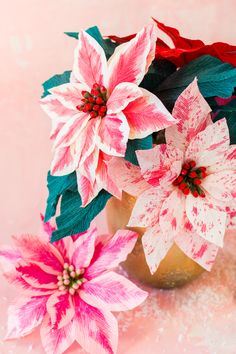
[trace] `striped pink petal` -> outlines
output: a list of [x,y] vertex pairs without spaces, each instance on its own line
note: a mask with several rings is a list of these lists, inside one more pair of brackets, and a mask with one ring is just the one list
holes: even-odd
[[46,353],[47,354],[61,354],[65,352],[72,344],[75,340],[75,332],[73,322],[71,322],[66,326],[60,329],[56,329],[52,326],[51,321],[49,316],[47,315],[44,319],[40,329],[40,334],[43,347]]
[[113,158],[108,164],[108,170],[110,175],[112,175],[115,182],[118,188],[130,194],[130,195],[137,196],[146,190],[150,188],[150,186],[142,176],[140,168],[136,166],[122,158]]
[[22,235],[20,236],[13,236],[14,243],[21,253],[23,258],[30,261],[32,260],[36,263],[39,263],[41,268],[47,272],[51,274],[59,275],[57,273],[61,272],[64,262],[62,257],[58,250],[52,245],[37,236],[29,235]]
[[142,96],[142,90],[136,85],[132,83],[126,82],[122,82],[115,87],[110,96],[107,103],[107,113],[109,114],[120,113],[128,104],[136,99],[141,96]]
[[58,98],[53,95],[49,94],[51,95],[48,95],[44,98],[40,100],[40,103],[41,107],[44,111],[52,120],[52,122],[58,122],[56,123],[62,122],[66,122],[70,119],[76,114],[79,113],[73,109],[67,107],[60,102]]
[[38,265],[32,262],[26,262],[22,260],[21,260],[16,267],[16,270],[20,273],[22,278],[30,285],[33,287],[37,288],[52,289],[56,289],[57,287],[57,279],[56,275],[47,273]]
[[173,117],[179,121],[176,125],[168,128],[165,133],[166,137],[167,144],[173,145],[184,151],[194,136],[206,128],[209,124],[213,124],[210,117],[211,108],[201,94],[198,87],[196,78],[192,83],[184,90],[178,98],[176,102],[172,113]]
[[194,229],[198,234],[200,236],[205,240],[211,242],[220,247],[224,246],[223,245],[223,241],[225,232],[226,224],[226,213],[213,209],[213,205],[206,202],[201,198],[195,198],[191,195],[188,195],[186,199],[186,211],[187,217],[192,225]]
[[209,173],[213,173],[218,172],[224,170],[236,170],[236,145],[230,145],[228,149],[225,152],[222,160],[217,162],[216,164],[209,167],[208,170]]
[[194,137],[191,140],[187,149],[185,158],[188,159],[195,160],[198,166],[204,166],[206,167],[214,165],[223,160],[225,151],[229,148],[230,139],[229,138],[229,132],[227,124],[225,119],[221,119],[213,124],[209,125],[205,130],[199,133]]
[[109,272],[101,275],[85,283],[79,295],[85,302],[92,306],[99,308],[105,308],[110,311],[125,311],[130,310],[141,304],[147,297],[148,294],[144,291],[140,289],[130,281],[124,277],[114,272]]
[[52,175],[57,176],[61,176],[69,174],[76,170],[77,166],[78,168],[77,154],[74,148],[74,146],[71,147],[69,146],[65,147],[60,147],[55,150],[53,159],[51,163],[50,171]]
[[116,156],[123,156],[125,155],[127,143],[129,135],[129,126],[127,122],[126,118],[124,114],[120,112],[121,113],[107,115],[102,119],[99,127],[97,139],[97,143],[99,148],[105,153],[109,155]]
[[153,94],[142,88],[143,96],[131,102],[123,111],[127,119],[130,129],[129,139],[143,138],[153,133],[168,127],[176,123],[176,121],[168,111],[159,99]]
[[233,198],[233,192],[236,191],[236,169],[235,171],[229,170],[226,170],[212,174],[208,176],[203,180],[202,187],[215,198],[224,202],[229,202],[234,199]]
[[171,192],[171,193],[164,201],[161,208],[159,218],[159,222],[161,230],[164,235],[167,234],[177,235],[181,228],[183,223],[185,212],[185,205],[186,199],[184,195],[181,190],[175,189]]
[[74,243],[74,251],[71,259],[71,263],[73,264],[76,269],[79,269],[88,267],[94,254],[95,241],[97,236],[97,232],[96,228],[91,228],[85,233],[80,236]]
[[185,254],[207,270],[210,271],[214,263],[219,247],[214,244],[209,242],[205,240],[194,231],[187,231],[189,232],[183,231],[179,233],[175,239],[175,242],[178,246]]
[[96,172],[98,164],[99,158],[99,149],[95,146],[94,150],[91,153],[83,162],[84,163],[80,164],[79,171],[80,174],[87,178],[92,185],[94,184],[96,177],[97,173]]
[[95,308],[89,305],[77,296],[75,296],[75,306],[76,314],[74,319],[75,331],[75,335],[78,342],[87,352],[95,354],[114,354],[117,352],[118,336],[118,328],[117,321],[113,315],[109,311],[102,309]]
[[39,325],[40,325],[43,319],[46,312],[46,303],[49,296],[39,296],[37,297],[26,298],[22,297],[16,301],[14,305],[9,306],[8,311],[8,320],[7,333],[5,339],[12,339],[24,336],[30,333]]
[[109,71],[109,88],[111,92],[119,83],[124,82],[134,83],[138,85],[142,80],[149,67],[155,56],[155,44],[157,36],[155,26],[154,24],[150,24],[142,29],[135,37],[127,43],[121,45],[117,47],[114,53],[110,59],[108,63]]
[[153,186],[168,186],[173,180],[179,176],[182,167],[183,159],[183,155],[182,151],[177,148],[172,147],[165,144],[155,146],[153,149],[147,150],[140,150],[136,152],[139,164],[141,168],[141,172],[146,181]]
[[156,224],[152,227],[147,229],[144,234],[142,238],[142,242],[144,250],[146,261],[150,270],[152,274],[156,271],[160,263],[167,253],[173,244],[174,240],[174,236],[172,232],[164,233],[162,232],[159,225]]
[[50,295],[56,290],[54,289],[41,288],[37,288],[31,285],[25,280],[24,279],[20,273],[16,271],[10,271],[12,272],[8,272],[4,273],[4,276],[8,282],[16,287],[18,291],[20,291],[25,296],[35,296]]
[[83,176],[77,169],[76,173],[77,177],[77,184],[78,188],[81,198],[82,202],[82,206],[84,207],[88,204],[97,196],[99,192],[102,188],[102,186],[99,186],[96,180],[92,183],[90,181],[87,177]]
[[15,269],[15,264],[21,259],[21,255],[19,251],[12,248],[12,247],[5,245],[1,245],[0,252],[0,264],[3,271],[6,272],[11,271]]
[[162,192],[156,188],[150,188],[142,193],[137,199],[131,214],[129,222],[127,226],[132,227],[147,227],[155,224],[159,222],[159,215],[162,204],[161,202]]
[[71,296],[68,291],[64,292],[60,291],[56,291],[49,297],[46,306],[51,319],[51,326],[55,329],[60,329],[64,327],[70,323],[74,316],[75,312],[74,307]]
[[66,107],[69,109],[75,110],[76,112],[77,108],[76,107],[81,104],[81,99],[83,98],[82,91],[86,91],[90,88],[86,85],[78,83],[65,83],[65,84],[55,87],[52,88],[48,91],[56,98]]
[[75,50],[74,61],[73,73],[75,78],[80,82],[87,85],[91,88],[95,83],[106,86],[107,84],[107,64],[105,55],[104,51],[97,41],[87,33],[85,31],[81,31],[80,34],[78,44]]
[[89,279],[93,278],[101,274],[108,269],[112,269],[119,265],[119,263],[125,260],[127,256],[132,250],[135,244],[138,237],[138,234],[132,231],[124,230],[118,230],[112,238],[105,244],[101,247],[95,249],[94,256],[90,265],[86,270],[85,277]]

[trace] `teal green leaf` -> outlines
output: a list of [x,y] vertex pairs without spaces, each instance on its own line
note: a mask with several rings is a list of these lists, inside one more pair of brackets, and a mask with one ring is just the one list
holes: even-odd
[[127,148],[125,158],[128,161],[136,165],[138,165],[138,161],[136,155],[136,150],[144,150],[151,149],[153,141],[152,140],[152,135],[149,135],[148,137],[141,139],[128,140]]
[[108,200],[112,196],[104,190],[102,190],[97,197],[92,200],[86,207],[81,207],[81,198],[79,192],[66,191],[63,195],[61,201],[61,206],[60,215],[56,218],[57,228],[52,234],[51,243],[67,236],[72,235],[79,233],[84,232],[89,228],[91,222],[104,208]]
[[225,105],[218,105],[215,99],[216,98],[211,98],[207,100],[212,109],[214,117],[214,121],[216,121],[223,118],[226,118],[229,130],[230,136],[230,143],[232,144],[236,144],[236,98],[232,99],[230,102]]
[[[113,42],[109,39],[104,39],[101,34],[97,26],[93,26],[86,30],[86,32],[94,38],[100,45],[104,50],[107,58],[108,60],[113,53],[115,49],[118,44],[114,42]],[[73,38],[78,39],[79,37],[79,32],[65,32],[65,34]]]
[[48,173],[47,180],[48,193],[47,205],[45,215],[45,222],[55,215],[58,202],[60,197],[64,192],[68,190],[75,191],[77,190],[77,183],[76,176],[75,172],[68,175],[62,176],[52,176],[49,171]]
[[157,96],[161,99],[168,109],[172,109],[174,103],[183,90],[192,82],[195,77],[197,76],[199,88],[203,96],[206,97],[219,96],[217,97],[227,98],[231,96],[236,86],[236,68],[230,64],[225,63],[218,59],[209,55],[205,55],[198,58],[176,71],[160,84],[158,88],[155,92]]
[[46,81],[42,84],[44,91],[42,95],[42,99],[43,98],[50,94],[50,92],[48,90],[54,87],[61,85],[65,83],[68,83],[70,80],[71,71],[66,71],[62,74],[59,74],[55,75]]

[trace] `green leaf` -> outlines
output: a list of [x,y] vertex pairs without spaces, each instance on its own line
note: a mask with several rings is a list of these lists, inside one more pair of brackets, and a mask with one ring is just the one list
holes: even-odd
[[[109,39],[104,39],[101,34],[97,26],[94,26],[87,29],[86,32],[94,38],[100,45],[104,50],[107,58],[108,60],[113,53],[115,49],[118,44],[114,42],[113,42]],[[71,37],[78,39],[79,37],[79,32],[65,32],[65,34]]]
[[66,71],[62,74],[59,74],[55,75],[46,81],[42,84],[44,91],[42,95],[42,99],[43,98],[50,94],[50,92],[48,90],[54,87],[61,85],[65,83],[68,83],[70,80],[71,71]]
[[78,192],[67,191],[63,194],[61,202],[61,208],[60,215],[56,218],[57,228],[52,235],[51,242],[53,242],[67,236],[72,235],[79,233],[84,232],[89,228],[91,222],[104,208],[108,200],[112,196],[104,190],[102,190],[97,197],[92,200],[86,207],[81,207],[81,198]]
[[214,121],[216,121],[223,118],[226,118],[229,130],[230,136],[230,143],[232,144],[236,144],[236,98],[233,99],[228,103],[224,105],[218,105],[216,100],[214,99],[216,98],[211,98],[207,100],[212,109],[212,110],[214,117]]
[[204,97],[209,97],[216,96],[226,98],[231,96],[236,86],[236,68],[230,64],[225,63],[218,59],[209,55],[205,55],[198,58],[176,71],[160,84],[155,93],[170,110],[173,106],[177,98],[181,93],[193,80],[197,76],[199,88]]
[[48,191],[49,193],[47,201],[47,205],[45,215],[45,222],[55,215],[58,202],[61,195],[68,190],[75,191],[77,190],[77,186],[76,173],[74,172],[68,175],[62,176],[51,176],[50,171],[48,172],[47,183]]
[[138,139],[128,140],[127,148],[125,158],[128,161],[136,165],[138,165],[138,161],[136,155],[136,150],[144,150],[151,149],[153,141],[152,140],[152,135],[150,135],[147,137],[142,139]]
[[156,90],[160,84],[162,82],[169,76],[175,72],[176,71],[176,67],[174,64],[167,60],[157,60],[155,59],[150,66],[148,71],[141,83],[140,86],[152,92]]

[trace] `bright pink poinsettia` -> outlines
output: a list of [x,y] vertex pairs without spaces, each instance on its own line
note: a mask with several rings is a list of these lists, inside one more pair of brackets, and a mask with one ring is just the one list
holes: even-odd
[[111,156],[124,156],[128,139],[144,138],[153,132],[172,125],[175,121],[157,97],[146,90],[138,87],[155,56],[155,43],[156,39],[155,24],[150,24],[141,31],[128,43],[117,47],[114,53],[107,63],[104,51],[95,39],[85,32],[81,30],[77,47],[75,51],[74,64],[70,82],[50,89],[50,94],[41,101],[42,108],[52,118],[52,128],[51,137],[54,141],[54,156],[51,166],[51,174],[57,176],[66,175],[76,170],[78,178],[78,188],[81,194],[83,205],[89,203],[98,193],[103,188],[112,194],[120,197],[120,191],[114,183],[108,173],[107,166]]
[[134,166],[122,159],[116,159],[111,163],[114,174],[117,178],[117,183],[126,191],[131,194],[138,195],[128,226],[145,227],[146,231],[142,240],[147,261],[152,273],[155,272],[160,262],[164,257],[174,242],[190,257],[206,269],[210,270],[216,256],[218,247],[222,247],[226,228],[227,216],[235,217],[236,207],[235,197],[236,183],[236,145],[230,146],[229,133],[225,118],[220,120],[213,124],[210,115],[211,109],[200,93],[195,79],[177,99],[172,115],[179,120],[179,124],[166,129],[166,144],[158,145],[150,150],[136,151],[140,167]]
[[119,231],[113,236],[98,237],[95,229],[91,229],[85,233],[77,236],[75,242],[70,236],[52,244],[49,243],[48,237],[41,237],[26,235],[18,237],[13,237],[15,248],[1,247],[0,252],[0,258],[7,280],[19,289],[19,296],[15,303],[9,307],[8,328],[6,339],[12,339],[29,334],[35,328],[41,324],[41,338],[43,346],[47,354],[59,354],[64,352],[75,340],[87,351],[92,354],[99,353],[109,354],[116,353],[118,337],[118,330],[117,321],[110,311],[123,311],[131,309],[143,302],[147,298],[147,293],[138,288],[132,282],[111,270],[121,262],[125,260],[128,253],[132,250],[137,239],[137,234],[127,230]]

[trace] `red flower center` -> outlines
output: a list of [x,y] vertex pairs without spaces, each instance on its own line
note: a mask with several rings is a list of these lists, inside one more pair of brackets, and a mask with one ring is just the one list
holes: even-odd
[[107,104],[107,90],[105,87],[95,83],[92,88],[90,92],[88,91],[82,91],[83,98],[82,99],[82,103],[76,107],[80,111],[89,113],[92,119],[99,116],[103,118],[106,114],[107,110],[106,102]]
[[86,282],[86,280],[83,276],[84,272],[84,269],[75,269],[73,265],[69,265],[68,263],[64,263],[64,269],[62,273],[61,273],[57,276],[58,282],[57,284],[60,291],[64,291],[67,290],[72,295],[76,294],[75,293],[79,288],[83,282]]
[[200,186],[202,182],[203,179],[207,176],[206,171],[206,167],[201,167],[195,168],[196,166],[196,162],[192,160],[192,161],[185,163],[182,168],[180,175],[172,182],[173,185],[178,187],[186,196],[190,193],[196,198],[200,196],[200,197],[205,198],[205,194],[201,187]]

